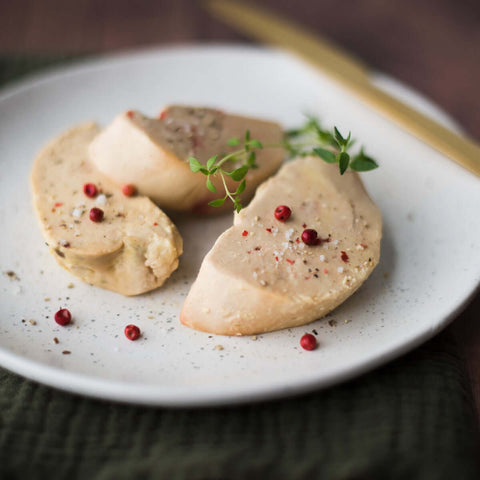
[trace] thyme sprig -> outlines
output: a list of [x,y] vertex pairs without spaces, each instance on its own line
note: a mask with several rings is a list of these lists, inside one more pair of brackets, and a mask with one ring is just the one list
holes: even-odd
[[[206,185],[212,193],[217,193],[217,189],[211,181],[211,176],[217,175],[221,178],[225,194],[224,197],[209,202],[209,206],[218,207],[222,206],[227,199],[231,200],[236,211],[238,212],[243,208],[240,200],[240,196],[244,191],[246,187],[246,181],[245,177],[249,170],[258,168],[256,161],[256,151],[264,148],[262,143],[255,139],[250,139],[250,131],[247,130],[244,137],[243,144],[241,140],[237,138],[228,139],[227,145],[231,147],[242,146],[242,147],[220,157],[216,155],[208,159],[204,166],[194,157],[189,157],[190,169],[194,172],[199,172],[207,176]],[[227,176],[236,182],[240,182],[235,191],[231,191],[228,186],[226,180]],[[231,171],[222,167],[228,162],[232,162],[241,165]]]
[[[284,148],[291,158],[298,156],[317,156],[326,162],[332,164],[337,163],[342,176],[348,169],[359,172],[369,171],[378,168],[377,162],[365,154],[363,147],[355,154],[350,150],[355,143],[350,131],[345,138],[335,125],[332,131],[323,129],[316,118],[310,116],[301,128],[287,131],[282,142],[273,144],[263,145],[259,140],[251,139],[250,130],[246,131],[243,141],[237,138],[230,139],[226,144],[231,147],[241,147],[227,154],[216,155],[208,159],[205,165],[201,163],[194,156],[189,158],[190,168],[194,173],[199,172],[206,176],[206,186],[212,193],[217,193],[217,189],[211,180],[211,176],[220,176],[225,193],[224,197],[208,202],[210,206],[217,207],[222,206],[228,198],[232,203],[237,213],[243,208],[240,200],[240,196],[246,188],[246,176],[249,170],[257,168],[256,159],[256,151],[266,148]],[[230,190],[226,181],[227,176],[239,184],[235,191]],[[224,167],[225,164],[232,166],[232,162],[235,167],[232,171]]]
[[346,138],[341,134],[338,128],[334,126],[333,131],[326,130],[322,128],[317,118],[310,116],[301,128],[287,131],[284,140],[284,147],[289,153],[291,157],[298,156],[318,156],[328,163],[338,163],[341,176],[349,168],[354,171],[361,172],[372,170],[378,168],[377,162],[373,159],[365,154],[362,146],[359,152],[353,156],[351,148],[356,142],[351,136],[351,131]]

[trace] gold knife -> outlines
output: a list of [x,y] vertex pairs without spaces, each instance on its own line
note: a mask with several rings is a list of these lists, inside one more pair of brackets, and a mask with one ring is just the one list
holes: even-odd
[[289,50],[323,71],[377,111],[429,145],[480,177],[480,147],[474,140],[455,133],[423,114],[393,97],[371,83],[369,69],[361,62],[323,38],[306,30],[302,27],[274,15],[259,7],[232,0],[208,0],[203,3],[212,14],[236,29],[261,41]]

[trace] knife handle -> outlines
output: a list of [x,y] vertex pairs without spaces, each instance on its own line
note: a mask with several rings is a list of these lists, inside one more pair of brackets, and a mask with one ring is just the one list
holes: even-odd
[[466,136],[460,135],[439,124],[435,121],[375,86],[370,83],[364,83],[350,82],[346,77],[342,82],[368,105],[374,108],[383,115],[435,149],[470,171],[480,177],[480,146]]
[[205,0],[204,5],[213,14],[229,24],[259,40],[288,50],[302,58],[345,87],[366,104],[449,158],[480,177],[480,146],[470,138],[456,134],[420,112],[398,100],[372,84],[369,70],[361,62],[334,45],[327,40],[269,12],[255,5],[231,0]]

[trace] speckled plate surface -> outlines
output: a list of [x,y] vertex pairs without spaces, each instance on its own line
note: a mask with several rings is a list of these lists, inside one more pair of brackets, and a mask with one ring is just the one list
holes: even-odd
[[[112,400],[155,405],[183,406],[228,404],[283,396],[332,385],[378,366],[425,341],[445,326],[475,291],[480,279],[480,181],[365,107],[315,71],[282,52],[240,46],[201,46],[153,50],[100,58],[29,79],[0,93],[0,272],[0,365],[37,381],[69,391]],[[384,214],[384,234],[381,263],[364,286],[330,316],[305,327],[261,335],[258,339],[215,337],[179,325],[178,313],[203,257],[219,234],[232,223],[230,214],[213,220],[176,219],[186,245],[180,268],[160,290],[130,299],[83,283],[59,267],[44,245],[31,205],[28,176],[33,158],[42,145],[68,127],[91,118],[105,124],[117,113],[130,107],[155,115],[164,104],[175,102],[212,105],[231,111],[274,119],[289,127],[300,123],[305,110],[320,115],[326,125],[336,124],[352,131],[381,163],[381,169],[364,175],[366,186]],[[444,115],[421,98],[391,80],[377,76],[376,83],[448,123]],[[311,353],[298,347],[301,334],[316,329],[320,347]],[[53,313],[60,307],[70,308],[75,322],[64,329],[53,322]],[[144,334],[140,341],[129,342],[122,333],[127,323],[139,324]]]

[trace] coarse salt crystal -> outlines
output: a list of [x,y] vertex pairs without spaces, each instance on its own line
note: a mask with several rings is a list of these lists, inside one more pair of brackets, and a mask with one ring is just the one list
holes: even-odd
[[77,237],[81,235],[78,231],[75,231],[74,234],[75,237]]
[[338,245],[339,241],[338,240],[334,240],[332,243],[335,245]]
[[256,279],[257,279],[258,275],[257,272],[254,271],[252,274],[253,278]]
[[69,245],[69,242],[68,241],[64,239],[60,239],[59,242],[60,245],[65,247],[65,246]]
[[298,248],[303,249],[305,248],[305,244],[303,243],[299,243],[298,246]]
[[71,215],[76,218],[80,218],[81,216],[84,212],[83,208],[76,208],[72,211]]
[[291,239],[294,232],[294,230],[295,229],[292,228],[288,229],[285,233],[285,237],[288,241],[289,240]]
[[337,272],[339,273],[343,273],[344,272],[344,268],[340,266],[340,267],[337,268]]
[[323,255],[319,255],[321,256],[319,257],[321,262],[324,262],[326,257],[324,256],[326,255],[321,254]]
[[105,205],[107,201],[107,198],[105,194],[101,194],[96,197],[96,204],[103,205]]

